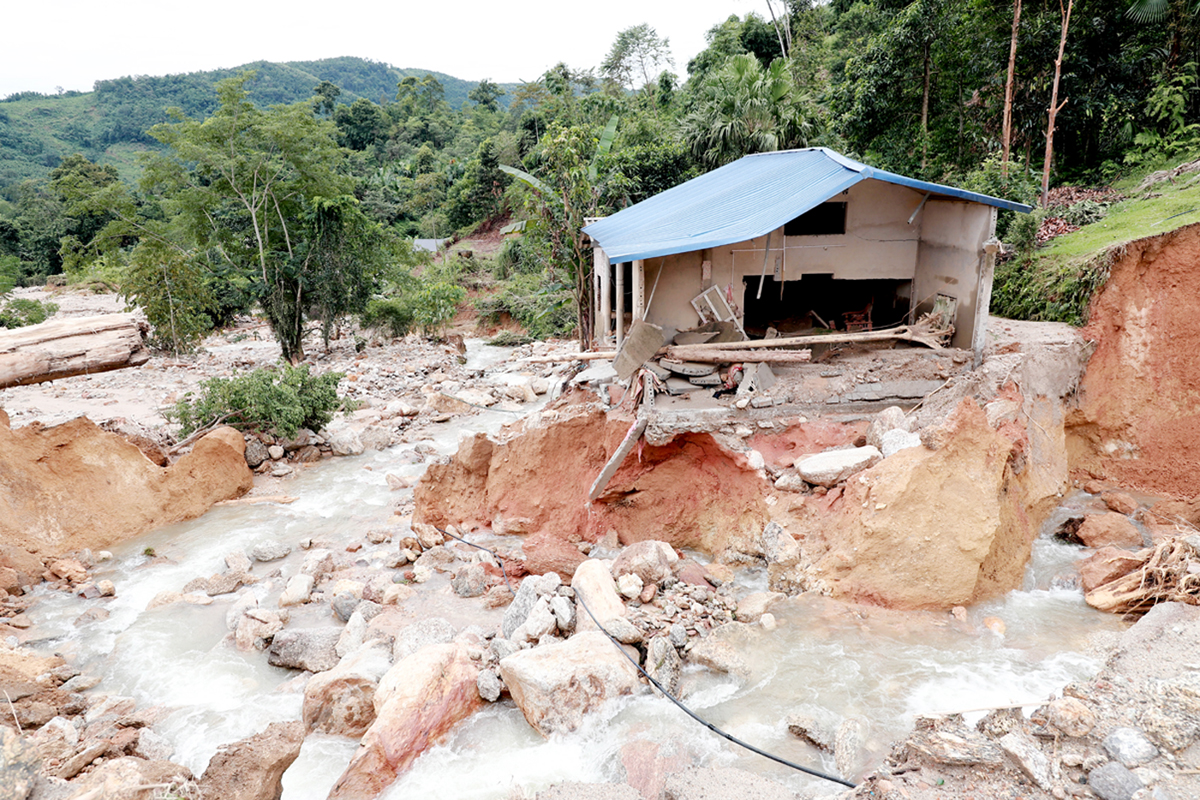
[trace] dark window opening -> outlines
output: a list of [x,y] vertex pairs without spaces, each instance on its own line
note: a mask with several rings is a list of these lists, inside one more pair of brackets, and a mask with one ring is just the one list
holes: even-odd
[[909,311],[912,281],[895,279],[835,280],[831,274],[806,274],[801,279],[780,282],[768,275],[762,288],[761,298],[757,297],[760,278],[756,276],[744,276],[744,329],[751,338],[761,338],[769,327],[774,327],[782,334],[802,333],[813,329],[860,330],[883,328],[903,323]]
[[847,202],[827,202],[819,205],[786,223],[784,227],[785,236],[804,236],[837,235],[845,234]]

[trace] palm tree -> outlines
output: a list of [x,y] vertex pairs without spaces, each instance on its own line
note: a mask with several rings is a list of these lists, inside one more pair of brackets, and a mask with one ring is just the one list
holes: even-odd
[[814,129],[804,98],[799,94],[783,59],[774,60],[765,70],[753,54],[739,54],[732,57],[701,86],[694,110],[684,119],[683,134],[693,153],[708,169],[713,169],[748,154],[807,146]]

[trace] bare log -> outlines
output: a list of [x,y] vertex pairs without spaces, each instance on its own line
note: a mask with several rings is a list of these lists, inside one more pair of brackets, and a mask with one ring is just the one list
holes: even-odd
[[731,363],[735,362],[750,363],[762,362],[777,363],[799,363],[808,362],[811,357],[811,350],[793,351],[731,350],[696,350],[678,351],[673,347],[668,347],[667,358],[706,363]]
[[692,352],[711,350],[727,350],[799,347],[805,347],[815,344],[860,343],[895,340],[916,342],[937,349],[942,349],[939,339],[950,334],[951,330],[935,330],[927,326],[913,325],[881,330],[851,333],[840,333],[810,336],[796,336],[736,342],[709,343],[694,345],[678,345],[671,348],[676,353],[676,357],[693,360]]
[[0,388],[32,384],[84,374],[91,374],[141,365],[151,357],[145,341],[149,326],[140,315],[127,313],[53,320],[36,325],[0,332]]

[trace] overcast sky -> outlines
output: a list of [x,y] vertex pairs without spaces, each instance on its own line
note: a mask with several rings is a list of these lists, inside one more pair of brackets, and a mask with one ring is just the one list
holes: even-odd
[[256,60],[292,61],[354,55],[404,68],[428,69],[472,81],[488,78],[499,83],[534,79],[560,60],[575,68],[597,67],[620,30],[645,22],[653,26],[660,36],[669,37],[677,74],[685,75],[687,61],[705,46],[704,33],[733,13],[766,12],[766,0],[607,0],[590,4],[576,0],[460,0],[453,2],[403,0],[344,2],[225,0],[173,3],[156,0],[45,0],[40,3],[6,0],[4,13],[5,45],[0,50],[0,98],[17,91],[93,90],[94,81],[132,75],[162,75],[233,67]]

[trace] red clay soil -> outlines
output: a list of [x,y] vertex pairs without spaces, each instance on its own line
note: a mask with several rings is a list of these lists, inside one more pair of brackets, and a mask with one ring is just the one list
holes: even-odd
[[1200,320],[1195,301],[1200,295],[1200,225],[1193,225],[1164,235],[1132,242],[1113,264],[1108,282],[1093,300],[1089,323],[1083,334],[1097,344],[1082,382],[1080,407],[1068,420],[1070,462],[1077,478],[1098,478],[1155,494],[1187,499],[1197,494],[1196,476],[1200,473]]
[[415,489],[415,522],[492,528],[498,532],[532,534],[525,542],[526,552],[548,537],[565,542],[596,541],[613,531],[621,544],[657,538],[679,547],[696,547],[717,553],[736,537],[759,534],[769,517],[764,500],[770,485],[739,455],[723,450],[709,434],[682,434],[663,446],[642,445],[629,454],[596,503],[587,503],[590,487],[620,443],[633,420],[597,410],[563,409],[557,419],[523,431],[519,429],[498,444],[480,435],[464,443],[450,465],[432,465]]
[[245,463],[242,435],[232,428],[221,428],[201,438],[191,452],[166,469],[151,462],[135,445],[82,417],[48,429],[36,424],[11,430],[7,416],[0,410],[0,540],[10,546],[43,555],[63,554],[85,548],[100,549],[151,529],[201,515],[217,501],[239,497],[253,486],[253,475]]
[[864,436],[869,426],[869,419],[852,422],[840,422],[823,419],[817,419],[791,426],[782,433],[758,433],[747,440],[749,446],[760,452],[767,463],[780,468],[790,467],[797,458],[804,455],[820,453],[835,447],[853,445],[859,438]]

